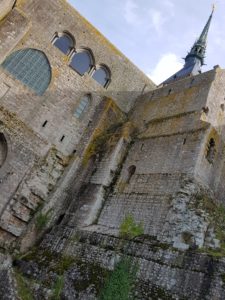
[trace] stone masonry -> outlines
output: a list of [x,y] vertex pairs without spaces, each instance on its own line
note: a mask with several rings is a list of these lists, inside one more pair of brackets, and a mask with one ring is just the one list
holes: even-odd
[[[64,0],[25,0],[9,1],[1,0],[0,5],[0,245],[1,250],[0,257],[0,299],[19,299],[22,273],[33,288],[35,299],[51,299],[53,290],[42,286],[40,282],[45,281],[46,270],[51,270],[50,281],[57,282],[57,271],[51,271],[53,257],[70,260],[72,269],[65,274],[64,299],[97,299],[98,283],[94,282],[83,291],[76,291],[71,280],[77,276],[87,284],[88,279],[72,267],[72,260],[86,265],[88,271],[102,270],[99,276],[106,272],[111,272],[124,257],[130,257],[138,267],[135,299],[224,299],[225,213],[225,133],[224,129],[225,117],[225,71],[216,66],[212,70],[202,74],[187,76],[158,87]],[[43,57],[49,76],[48,86],[42,94],[37,93],[38,85],[32,85],[30,80],[38,80],[35,72],[42,64],[37,65],[30,78],[22,77],[27,66],[25,61],[22,70],[16,70],[15,57],[27,51],[36,57]],[[82,75],[71,67],[71,61],[75,54],[89,51],[91,64],[89,70]],[[121,234],[121,228],[127,217],[143,228],[143,232],[132,239]],[[64,35],[74,44],[67,54],[59,50],[53,42]],[[93,77],[96,71],[103,66],[109,70],[107,85],[101,85]],[[89,101],[86,108],[81,100],[88,96]],[[36,251],[36,257],[26,258]],[[44,271],[40,264],[45,261]],[[9,69],[5,67],[10,60]]]

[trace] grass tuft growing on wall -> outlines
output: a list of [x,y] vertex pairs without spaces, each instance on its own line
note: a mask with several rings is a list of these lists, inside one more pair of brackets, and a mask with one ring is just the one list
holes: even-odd
[[50,219],[50,215],[51,211],[49,211],[45,213],[40,212],[37,216],[35,222],[36,227],[39,232],[43,230],[47,225]]
[[17,289],[19,297],[22,300],[32,300],[34,299],[30,290],[24,278],[21,273],[17,272],[15,272],[15,276],[17,284]]
[[100,293],[99,300],[127,300],[132,299],[132,290],[135,282],[137,270],[137,266],[132,264],[130,259],[126,258],[126,259],[121,260],[117,265],[114,270],[109,276],[106,281],[104,286],[102,292]]
[[64,276],[60,275],[62,276],[58,276],[58,277],[53,288],[53,293],[52,300],[59,300],[61,299],[61,295],[64,285]]
[[123,238],[128,238],[130,239],[141,235],[144,234],[144,228],[142,223],[136,223],[132,215],[127,215],[123,221],[120,226],[120,236]]

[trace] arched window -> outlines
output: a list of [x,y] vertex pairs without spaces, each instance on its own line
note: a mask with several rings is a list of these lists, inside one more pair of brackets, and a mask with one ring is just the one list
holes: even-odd
[[42,95],[48,87],[50,83],[51,79],[51,68],[48,60],[45,54],[37,49],[25,49],[16,51],[9,55],[6,59],[2,64],[2,67],[5,69],[17,79],[30,88],[35,91],[37,95]]
[[81,75],[84,75],[84,73],[89,72],[93,64],[93,60],[92,56],[89,51],[85,50],[81,52],[79,52],[74,54],[70,63],[70,66]]
[[0,168],[1,168],[6,159],[7,155],[7,143],[5,138],[3,134],[4,133],[0,133]]
[[76,109],[74,113],[74,115],[78,118],[80,118],[83,114],[88,108],[90,104],[91,100],[91,96],[89,95],[85,95],[81,100]]
[[52,43],[53,43],[55,47],[56,47],[65,54],[68,55],[71,50],[74,46],[75,43],[73,37],[66,33],[61,33],[63,34],[56,34],[54,38]]
[[108,83],[109,85],[110,79],[110,71],[104,66],[100,66],[100,67],[96,69],[92,76],[98,83],[104,87],[107,87]]

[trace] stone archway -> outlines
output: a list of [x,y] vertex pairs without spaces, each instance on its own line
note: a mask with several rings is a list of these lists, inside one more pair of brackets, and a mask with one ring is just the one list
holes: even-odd
[[0,168],[1,168],[5,161],[7,156],[8,148],[7,146],[7,142],[3,133],[0,133]]

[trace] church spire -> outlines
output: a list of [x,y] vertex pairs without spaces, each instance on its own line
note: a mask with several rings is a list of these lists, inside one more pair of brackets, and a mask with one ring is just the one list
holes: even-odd
[[211,14],[199,38],[194,44],[190,52],[185,59],[185,63],[189,57],[194,57],[198,58],[201,62],[201,66],[204,65],[205,51],[206,53],[207,39],[208,33],[210,26],[214,10],[214,6]]
[[196,41],[192,47],[191,50],[185,58],[185,63],[183,68],[175,74],[162,83],[164,85],[188,76],[200,74],[202,65],[204,65],[204,60],[206,51],[207,43],[207,38],[212,18],[215,8],[214,4],[212,10],[212,11],[206,24],[200,36]]

